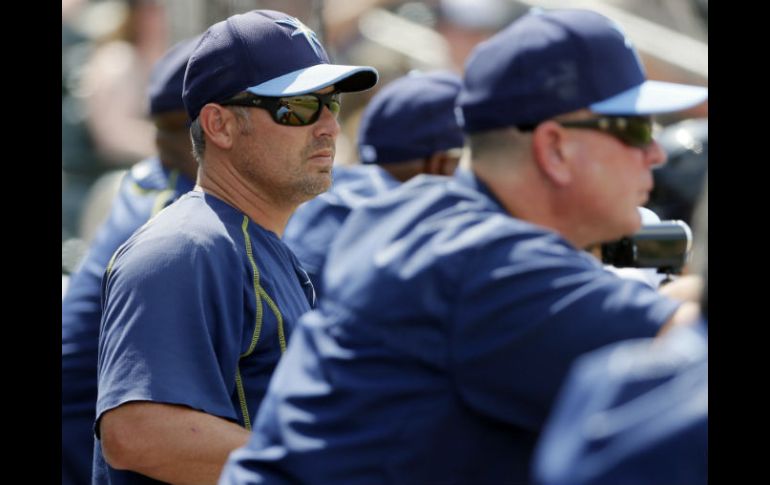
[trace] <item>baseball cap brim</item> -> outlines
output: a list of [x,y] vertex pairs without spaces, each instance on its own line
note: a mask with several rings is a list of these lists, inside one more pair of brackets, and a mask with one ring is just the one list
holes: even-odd
[[366,90],[374,86],[378,79],[378,73],[376,69],[366,66],[356,66],[325,64],[319,64],[297,70],[249,88],[246,90],[256,95],[273,97],[284,96],[291,96],[305,94],[319,90],[334,84],[339,91],[346,92],[353,92]]
[[708,89],[704,87],[656,81],[646,81],[640,85],[597,103],[592,104],[588,107],[595,113],[611,115],[632,114],[645,115],[678,111],[695,106],[706,100],[708,96]]

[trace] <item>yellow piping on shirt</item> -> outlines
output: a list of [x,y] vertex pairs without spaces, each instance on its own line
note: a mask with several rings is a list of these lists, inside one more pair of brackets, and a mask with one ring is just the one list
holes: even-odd
[[[253,352],[258,342],[261,330],[263,315],[262,300],[264,300],[274,314],[277,322],[277,326],[279,342],[281,353],[285,352],[286,348],[286,342],[283,325],[283,319],[280,310],[273,300],[260,284],[260,276],[258,267],[254,259],[251,241],[247,230],[249,221],[248,217],[244,215],[242,226],[242,231],[244,235],[247,256],[252,268],[254,293],[255,295],[255,329],[248,350],[240,356],[239,360],[245,358]],[[239,366],[236,370],[236,385],[242,414],[244,418],[244,424],[247,430],[251,430],[251,425],[246,402],[246,398]]]

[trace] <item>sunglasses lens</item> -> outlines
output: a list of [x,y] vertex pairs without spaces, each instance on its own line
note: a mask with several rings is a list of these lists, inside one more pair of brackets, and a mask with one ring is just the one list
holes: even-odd
[[320,100],[313,96],[295,96],[295,97],[280,98],[280,103],[274,114],[276,121],[284,125],[301,126],[307,125],[315,121],[315,115],[319,112]]
[[630,146],[640,148],[645,148],[653,142],[655,131],[655,124],[650,116],[606,116],[604,117],[572,121],[565,121],[561,122],[562,126],[574,128],[592,129],[604,132],[614,137],[623,143]]
[[336,119],[340,111],[341,104],[337,95],[330,97],[311,95],[293,96],[292,97],[280,98],[279,104],[274,115],[277,122],[285,125],[296,126],[305,126],[313,123],[317,120],[321,110],[323,101]]
[[330,101],[328,105],[327,105],[329,109],[335,118],[337,118],[340,112],[341,108],[341,103],[338,95],[335,95]]
[[625,143],[631,146],[643,148],[650,144],[653,140],[653,124],[651,118],[641,117],[628,117],[626,121],[625,129],[621,130],[617,130],[614,134]]

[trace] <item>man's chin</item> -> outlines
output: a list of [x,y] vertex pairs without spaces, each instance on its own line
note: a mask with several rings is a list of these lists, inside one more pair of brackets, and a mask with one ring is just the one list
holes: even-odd
[[328,191],[332,185],[332,176],[331,172],[318,172],[305,186],[305,190],[303,191],[307,196],[310,199]]

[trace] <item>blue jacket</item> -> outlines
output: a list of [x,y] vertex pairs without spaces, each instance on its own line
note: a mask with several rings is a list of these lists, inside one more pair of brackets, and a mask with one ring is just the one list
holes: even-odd
[[705,485],[708,481],[708,338],[705,325],[694,329],[682,328],[655,342],[645,339],[614,344],[581,357],[570,374],[538,448],[534,470],[534,482],[544,485],[659,485]]
[[333,172],[333,185],[330,190],[301,205],[295,212],[289,221],[283,235],[283,240],[295,254],[310,277],[319,299],[323,294],[321,275],[326,263],[327,255],[332,242],[351,211],[374,196],[384,193],[401,184],[377,165],[355,165],[347,167],[334,167]]
[[623,280],[604,270],[597,261],[550,230],[510,217],[487,188],[469,172],[460,171],[452,178],[420,176],[354,209],[333,241],[321,282],[325,291],[318,308],[301,318],[288,349],[274,375],[248,445],[232,453],[219,483],[407,484],[446,483],[488,484],[528,483],[533,449],[570,364],[581,354],[622,339],[653,336],[678,306],[639,281]]

